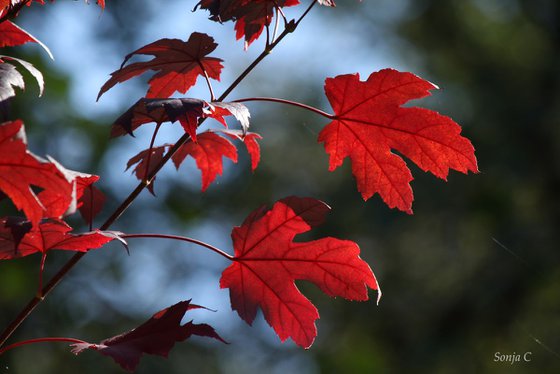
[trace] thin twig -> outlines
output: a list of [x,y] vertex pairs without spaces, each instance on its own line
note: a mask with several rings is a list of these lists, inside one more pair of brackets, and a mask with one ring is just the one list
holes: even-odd
[[47,338],[39,338],[31,339],[19,342],[0,348],[0,355],[12,349],[22,346],[30,344],[45,342],[68,342],[80,344],[90,344],[80,339],[57,337],[49,337]]
[[148,183],[148,179],[147,178],[149,173],[150,167],[151,158],[152,154],[152,150],[158,133],[161,126],[161,123],[157,123],[153,133],[151,139],[148,151],[147,159],[146,164],[146,169],[145,174],[143,178],[144,183]]
[[335,119],[337,117],[333,114],[330,114],[319,109],[302,103],[284,99],[267,97],[255,97],[251,98],[244,98],[235,100],[232,102],[239,102],[260,101],[273,102],[285,104],[298,107],[315,113],[327,118],[331,119]]
[[234,257],[223,251],[209,244],[199,240],[187,237],[175,235],[155,234],[146,233],[144,234],[126,234],[119,236],[124,239],[131,238],[146,238],[167,239],[183,241],[199,245],[208,249],[226,258],[231,261],[233,261]]

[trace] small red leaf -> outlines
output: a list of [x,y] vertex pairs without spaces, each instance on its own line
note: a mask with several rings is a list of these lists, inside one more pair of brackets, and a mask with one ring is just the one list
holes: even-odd
[[438,177],[446,179],[450,168],[465,173],[469,171],[478,172],[474,149],[469,140],[460,136],[461,128],[453,120],[434,111],[415,107],[400,107],[408,101],[430,95],[429,91],[438,87],[410,73],[403,73],[389,68],[372,74],[365,82],[360,81],[359,74],[343,75],[326,79],[325,92],[335,112],[335,119],[324,128],[319,135],[318,141],[324,143],[325,149],[330,156],[329,170],[332,171],[341,165],[346,157],[350,157],[353,171],[359,189],[365,201],[378,192],[389,207],[412,213],[413,196],[410,182],[413,178],[403,159],[390,151],[395,149],[418,165],[422,170],[431,172]]
[[257,133],[250,132],[244,133],[243,131],[235,130],[220,130],[224,133],[234,139],[241,140],[245,145],[250,156],[251,160],[251,168],[254,173],[260,161],[260,147],[256,139],[262,139],[262,136]]
[[316,336],[315,320],[319,318],[318,309],[297,289],[294,280],[308,280],[317,285],[322,291],[331,296],[340,296],[350,300],[368,300],[368,288],[379,290],[378,285],[374,275],[368,264],[359,257],[360,249],[356,243],[329,237],[307,242],[293,242],[294,237],[322,223],[326,214],[331,209],[321,201],[309,198],[289,197],[279,201],[268,212],[264,207],[256,210],[246,219],[242,226],[233,229],[232,236],[235,254],[234,263],[224,270],[220,282],[221,288],[229,288],[232,308],[249,324],[253,323],[258,307],[262,309],[265,319],[274,329],[282,341],[290,337],[300,346],[307,348],[312,344]]
[[[127,164],[127,170],[133,165],[137,164],[133,171],[133,172],[137,178],[142,181],[147,177],[147,175],[153,171],[155,166],[160,162],[163,157],[165,151],[172,145],[167,144],[162,146],[154,147],[151,150],[149,149],[142,151],[135,156],[130,159]],[[147,187],[150,192],[155,196],[154,189],[153,191],[155,179],[155,176]]]
[[223,165],[222,157],[226,157],[230,159],[235,163],[237,162],[237,150],[233,144],[228,140],[212,132],[205,132],[198,135],[198,142],[189,142],[180,147],[178,151],[172,156],[172,160],[177,170],[181,164],[188,155],[194,158],[198,167],[202,174],[202,191],[205,191],[218,175],[222,175]]
[[263,139],[260,135],[256,133],[248,133],[243,137],[243,141],[251,158],[251,168],[254,173],[260,161],[260,147],[256,139]]
[[92,349],[98,351],[102,354],[110,357],[124,369],[131,372],[135,370],[139,363],[141,357],[145,354],[157,355],[167,357],[176,342],[184,341],[194,335],[213,338],[226,343],[215,331],[212,327],[206,324],[195,324],[191,321],[181,326],[181,320],[187,311],[199,306],[191,306],[189,301],[183,301],[156,313],[146,322],[133,330],[111,338],[104,340],[99,344],[82,343],[72,344],[72,352],[77,355],[81,353],[86,349]]
[[105,196],[97,187],[93,185],[99,178],[98,176],[93,175],[85,178],[81,177],[77,178],[77,189],[78,207],[81,217],[91,226],[93,220],[102,209],[106,200]]
[[[186,93],[195,83],[198,76],[207,74],[209,78],[219,80],[222,67],[221,59],[206,56],[216,49],[217,45],[213,38],[205,34],[196,32],[192,34],[187,42],[177,39],[162,39],[147,45],[127,55],[120,69],[112,73],[110,79],[102,86],[97,99],[116,84],[142,74],[148,70],[158,71],[149,81],[150,88],[147,93],[146,98],[168,98],[176,91]],[[124,66],[132,56],[141,54],[155,56],[152,60],[145,62],[139,62]]]
[[[111,241],[116,238],[113,232],[96,231],[80,234],[74,234],[68,233],[73,229],[61,220],[49,219],[30,229],[21,237],[21,232],[14,234],[13,218],[9,217],[0,219],[0,259],[11,259],[26,256],[37,252],[44,253],[52,249],[85,252],[91,249],[98,248]],[[30,227],[25,226],[26,222],[20,220],[18,227]]]
[[23,44],[30,42],[38,43],[48,54],[51,59],[53,59],[53,55],[46,45],[37,39],[32,35],[15,24],[9,21],[5,21],[0,23],[0,47],[11,46],[15,46]]

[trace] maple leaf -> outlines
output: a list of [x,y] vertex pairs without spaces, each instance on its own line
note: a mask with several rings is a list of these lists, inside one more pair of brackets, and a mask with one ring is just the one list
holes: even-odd
[[77,355],[88,349],[92,349],[98,351],[102,354],[110,357],[125,370],[132,372],[136,369],[143,354],[157,355],[167,357],[176,342],[184,341],[194,335],[213,338],[226,343],[209,324],[195,324],[191,321],[181,326],[181,321],[186,312],[201,307],[190,304],[190,300],[180,302],[156,313],[147,321],[135,329],[114,337],[104,340],[98,344],[84,343],[72,344],[72,352]]
[[250,214],[242,225],[233,229],[232,236],[235,254],[234,261],[222,274],[220,288],[229,288],[232,309],[237,311],[240,317],[251,325],[260,306],[266,320],[270,324],[283,342],[289,337],[305,349],[312,345],[317,332],[315,322],[319,317],[317,309],[296,287],[294,280],[307,280],[313,282],[324,292],[330,296],[339,296],[352,300],[368,300],[368,288],[379,290],[374,274],[366,262],[359,257],[360,249],[356,243],[329,237],[307,242],[293,242],[294,237],[322,223],[330,208],[323,202],[310,198],[289,197],[279,201],[267,212],[264,206]]
[[265,27],[269,26],[274,16],[274,10],[278,7],[280,8],[299,5],[299,0],[201,0],[194,9],[200,6],[201,9],[209,10],[211,15],[210,19],[218,22],[235,21],[236,39],[245,38],[245,47],[247,47],[260,36]]
[[36,69],[33,65],[26,61],[12,57],[0,55],[0,102],[16,95],[13,87],[17,87],[21,89],[25,88],[23,77],[21,75],[13,65],[2,60],[7,60],[16,61],[29,71],[36,80],[39,87],[39,96],[42,96],[44,88],[44,80],[40,71]]
[[[102,87],[97,97],[98,101],[102,94],[117,84],[144,73],[148,70],[158,71],[149,81],[149,88],[146,98],[168,98],[176,91],[186,93],[195,83],[199,75],[214,79],[219,81],[222,68],[221,59],[206,56],[216,49],[217,45],[212,37],[206,34],[194,32],[186,42],[178,39],[161,39],[145,46],[127,55],[120,69],[112,73],[110,78]],[[124,66],[131,57],[138,54],[155,56],[151,61],[139,62]]]
[[337,76],[326,80],[325,92],[335,112],[334,119],[320,132],[318,141],[324,143],[325,150],[330,155],[329,170],[332,171],[341,165],[346,157],[350,157],[352,164],[352,171],[357,181],[358,189],[365,201],[377,192],[389,207],[396,208],[411,214],[413,197],[410,182],[413,178],[410,171],[401,157],[390,151],[394,149],[413,161],[424,171],[429,171],[440,178],[446,179],[450,168],[465,173],[469,171],[478,172],[474,149],[470,141],[460,135],[461,129],[453,120],[434,111],[416,107],[400,107],[408,101],[430,95],[429,91],[438,87],[415,75],[390,69],[386,69],[372,73],[366,81],[361,81],[358,74]]
[[206,117],[210,117],[215,119],[222,123],[227,129],[227,124],[223,117],[233,115],[240,123],[244,133],[248,131],[250,125],[249,122],[250,117],[250,113],[248,109],[244,104],[235,102],[212,102],[208,104],[209,108],[204,111]]
[[52,54],[48,47],[39,40],[32,35],[15,24],[9,21],[5,21],[0,23],[0,47],[11,46],[15,46],[27,43],[28,42],[33,42],[39,44],[48,54],[51,59],[54,59]]
[[41,194],[50,196],[50,199],[57,200],[56,209],[51,208],[48,215],[60,216],[65,212],[75,198],[73,184],[65,178],[55,164],[39,159],[27,150],[23,123],[18,120],[0,124],[0,188],[12,201],[18,209],[23,210],[28,219],[35,225],[45,216],[46,209],[31,187],[35,186],[42,189]]
[[94,217],[101,211],[106,200],[105,196],[94,184],[99,180],[99,176],[82,173],[78,173],[75,179],[76,183],[76,189],[77,207],[83,219],[91,226]]
[[[42,191],[37,195],[45,210],[44,217],[56,217],[69,215],[75,213],[76,210],[82,208],[84,204],[83,196],[86,190],[94,183],[99,180],[98,176],[67,169],[51,157],[47,156],[48,161],[52,163],[56,168],[61,176],[62,176],[72,185],[71,200],[70,205],[66,197],[48,190]],[[83,208],[90,214],[89,218],[94,218],[91,214],[95,209],[98,213],[101,209],[105,199],[102,193],[98,190],[95,197],[95,201],[91,201],[92,196],[89,197],[91,203],[95,203],[97,205]]]
[[139,100],[124,113],[113,123],[111,131],[111,137],[113,137],[129,134],[133,136],[133,131],[145,124],[153,122],[159,124],[166,122],[174,122],[178,120],[184,129],[191,137],[195,141],[197,141],[196,133],[199,118],[214,118],[227,127],[224,116],[232,115],[239,120],[244,131],[248,130],[250,114],[246,106],[240,103],[220,102],[214,102],[208,103],[202,100],[189,98],[155,99],[144,98]]
[[[133,170],[133,172],[137,178],[142,181],[153,171],[155,166],[160,162],[163,157],[164,153],[168,148],[172,146],[171,144],[164,144],[166,145],[155,147],[142,151],[130,159],[127,164],[127,171],[131,166],[136,164],[136,166]],[[154,185],[156,177],[154,177],[151,182],[147,187],[150,192],[155,196],[154,189]]]
[[205,191],[218,175],[222,175],[223,167],[222,157],[226,157],[230,159],[235,163],[237,162],[237,150],[233,144],[228,140],[212,132],[208,131],[198,135],[197,142],[189,142],[182,145],[176,153],[172,156],[172,160],[177,170],[188,155],[195,159],[198,168],[202,174],[202,191]]
[[144,124],[153,122],[159,124],[166,122],[174,122],[179,120],[185,131],[192,135],[196,133],[196,129],[199,117],[203,116],[203,108],[205,104],[204,100],[186,98],[176,99],[148,99],[144,98],[139,100],[124,113],[112,124],[111,133],[111,137],[121,136],[127,134],[133,135],[133,131]]
[[83,193],[81,197],[78,201],[78,209],[81,215],[85,222],[91,226],[95,217],[100,213],[106,201],[106,198],[102,191],[92,184],[89,184],[83,189]]
[[251,159],[251,169],[253,173],[255,171],[260,161],[260,147],[256,139],[262,139],[262,136],[257,133],[240,131],[238,130],[231,130],[222,130],[220,131],[231,137],[231,138],[240,140],[244,143],[249,154]]
[[98,248],[111,241],[118,238],[120,233],[107,231],[96,231],[79,234],[70,234],[72,228],[63,221],[56,219],[48,219],[35,226],[31,226],[30,222],[18,217],[5,217],[0,220],[0,260],[19,258],[38,252],[45,254],[51,249],[85,252],[91,249]]

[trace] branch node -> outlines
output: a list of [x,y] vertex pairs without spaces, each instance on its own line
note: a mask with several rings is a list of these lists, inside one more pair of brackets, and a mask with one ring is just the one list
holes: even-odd
[[285,30],[289,33],[293,33],[296,29],[298,25],[296,21],[293,19],[292,18],[285,26]]

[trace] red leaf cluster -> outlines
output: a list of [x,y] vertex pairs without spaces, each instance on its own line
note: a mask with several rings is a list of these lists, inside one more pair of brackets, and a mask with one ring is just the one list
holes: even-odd
[[[101,207],[103,198],[99,193],[87,196],[88,201],[83,200],[85,193],[94,182],[98,180],[97,176],[77,172],[66,169],[53,159],[45,160],[28,151],[23,123],[19,120],[0,124],[0,190],[9,197],[16,207],[24,212],[27,218],[36,227],[43,218],[60,218],[65,215],[73,213],[78,208],[83,208],[86,216],[91,217],[93,212],[98,212]],[[34,188],[38,188],[41,192],[35,192]]]
[[356,243],[329,237],[307,242],[294,242],[295,235],[304,233],[321,224],[330,209],[324,202],[310,198],[288,197],[277,202],[270,211],[263,207],[250,214],[241,226],[233,229],[232,236],[235,254],[234,263],[224,270],[220,282],[221,288],[229,288],[232,308],[238,312],[239,316],[251,325],[260,306],[265,318],[274,329],[282,341],[290,337],[299,345],[306,348],[312,345],[317,333],[314,321],[319,318],[318,309],[297,289],[294,280],[307,280],[317,285],[322,291],[331,296],[340,296],[350,300],[368,300],[368,288],[379,290],[374,274],[366,262],[359,257],[360,249]]
[[[260,148],[256,140],[261,138],[259,134],[249,132],[244,135],[242,131],[230,130],[223,130],[218,132],[208,131],[198,134],[196,142],[190,141],[180,147],[176,153],[172,156],[172,160],[177,170],[188,156],[195,158],[196,164],[202,175],[202,191],[205,191],[218,175],[222,175],[223,169],[223,157],[229,158],[235,163],[238,161],[237,148],[227,139],[217,134],[222,132],[234,139],[240,140],[244,143],[251,158],[251,164],[253,172],[256,168],[260,159]],[[146,180],[146,177],[153,171],[155,166],[160,162],[164,154],[173,145],[169,144],[163,145],[142,151],[130,159],[127,165],[127,169],[135,165],[133,172],[139,180]],[[154,185],[155,179],[154,177],[148,187],[149,191],[154,195]]]
[[[237,163],[237,150],[231,142],[213,132],[208,131],[197,135],[196,131],[200,120],[206,118],[214,118],[227,127],[224,117],[232,115],[238,119],[242,127],[241,131],[228,129],[220,131],[233,138],[243,141],[251,157],[251,164],[253,172],[260,161],[260,149],[256,140],[262,137],[255,133],[248,133],[250,115],[246,106],[240,103],[218,102],[208,103],[202,100],[186,98],[168,99],[156,99],[142,98],[117,119],[112,125],[111,136],[115,137],[127,134],[133,135],[133,131],[145,124],[153,122],[158,124],[178,121],[191,138],[186,144],[182,145],[172,158],[177,170],[187,156],[193,157],[202,173],[202,191],[206,190],[218,175],[222,174],[223,166],[222,157],[226,157]],[[128,161],[127,169],[135,165],[133,172],[139,180],[146,180],[155,167],[162,159],[166,150],[170,148],[170,143],[165,145],[152,147],[142,151]],[[155,177],[148,186],[149,191],[153,194]]]

